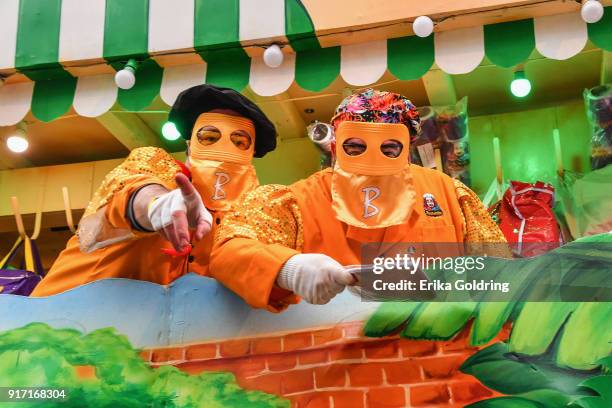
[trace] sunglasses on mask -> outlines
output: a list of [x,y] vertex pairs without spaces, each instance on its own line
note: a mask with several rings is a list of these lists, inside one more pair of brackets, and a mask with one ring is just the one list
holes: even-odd
[[[359,138],[349,138],[341,145],[348,156],[357,156],[364,153],[368,148],[367,144],[363,139]],[[399,156],[403,149],[403,144],[397,140],[393,139],[389,139],[384,141],[380,146],[381,152],[386,156],[391,158],[395,158]]]
[[[211,145],[217,142],[222,136],[221,132],[214,126],[207,125],[199,129],[196,134],[199,144],[206,146]],[[237,148],[241,150],[247,150],[251,147],[252,140],[251,136],[244,130],[236,130],[230,134],[230,139]]]

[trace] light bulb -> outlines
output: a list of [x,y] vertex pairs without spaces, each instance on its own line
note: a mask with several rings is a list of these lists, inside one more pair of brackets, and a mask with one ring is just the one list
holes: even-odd
[[264,52],[263,57],[264,62],[268,67],[275,68],[280,66],[283,62],[284,57],[281,49],[278,45],[274,44],[267,48]]
[[6,143],[9,150],[16,153],[20,153],[24,152],[29,148],[29,144],[26,138],[20,135],[14,135],[7,138]]
[[115,75],[115,82],[118,87],[125,90],[131,89],[134,86],[136,81],[134,68],[130,67],[131,66],[126,66],[125,68],[119,71]]
[[178,139],[181,135],[180,133],[173,122],[168,121],[163,124],[162,129],[162,135],[166,140],[173,141]]
[[521,98],[526,96],[530,93],[531,89],[531,84],[529,80],[525,76],[524,71],[515,71],[514,78],[510,86],[511,93],[515,96]]
[[432,34],[434,26],[432,19],[427,16],[419,16],[414,21],[412,26],[415,34],[420,37],[427,37]]
[[603,17],[604,11],[603,5],[599,1],[595,0],[587,0],[582,4],[581,11],[581,16],[583,20],[587,23],[595,23],[599,21]]

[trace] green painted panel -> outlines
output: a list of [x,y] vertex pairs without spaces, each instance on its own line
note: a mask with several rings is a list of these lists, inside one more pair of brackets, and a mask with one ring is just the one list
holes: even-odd
[[230,50],[202,52],[200,54],[207,63],[206,83],[212,84],[233,89],[240,92],[246,87],[249,81],[250,69],[251,60],[242,48],[235,48]]
[[587,24],[588,34],[590,40],[598,47],[612,52],[612,7],[604,7],[604,16],[599,22],[591,24]]
[[153,59],[148,59],[141,64],[136,72],[136,85],[131,89],[127,90],[119,89],[118,100],[122,107],[129,111],[137,111],[142,110],[149,106],[155,97],[159,94],[163,74],[163,70]]
[[525,61],[533,50],[535,46],[534,24],[532,19],[515,21],[484,26],[484,31],[485,53],[491,62],[499,66],[509,68]]
[[19,20],[16,45],[15,64],[16,68],[58,63],[59,43],[60,17],[61,11],[61,0],[21,0],[19,8]]
[[315,29],[312,21],[306,9],[300,0],[285,0],[285,30],[286,36],[295,52],[308,50],[321,48],[315,33]]
[[556,166],[552,133],[554,128],[559,127],[564,167],[579,172],[588,172],[590,168],[589,160],[590,148],[590,131],[582,99],[560,104],[555,107],[537,109],[493,115],[469,117],[472,188],[480,195],[484,194],[495,176],[495,167],[493,159],[493,137],[500,137],[502,166],[505,179],[533,182],[539,180],[556,183]]
[[108,60],[114,60],[129,57],[143,57],[147,55],[148,45],[148,20],[149,0],[106,0],[106,6],[104,40],[103,53],[104,58]]
[[37,81],[34,87],[31,108],[33,115],[38,119],[44,122],[49,122],[65,114],[70,108],[72,104],[76,87],[76,78],[70,77],[66,77],[62,79],[56,79]]
[[388,40],[387,45],[387,53],[388,67],[391,73],[400,80],[416,80],[420,78],[430,69],[434,61],[434,36],[433,35],[423,38],[416,36],[410,36]]
[[314,92],[320,91],[330,85],[332,81],[338,77],[340,70],[340,47],[331,47],[327,48],[315,49],[297,53],[296,57],[295,78],[299,86],[306,90]]
[[195,0],[195,20],[194,47],[207,63],[207,71],[206,82],[213,84],[230,88],[241,91],[246,87],[249,81],[250,67],[250,59],[241,46],[239,40],[239,0]]
[[194,46],[196,50],[215,48],[219,48],[229,46],[239,46],[239,0],[195,0]]

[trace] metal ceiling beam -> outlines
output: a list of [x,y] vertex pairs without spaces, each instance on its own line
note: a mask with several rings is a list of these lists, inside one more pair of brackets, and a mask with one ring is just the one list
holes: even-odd
[[130,150],[140,147],[151,146],[164,147],[160,137],[135,113],[123,112],[114,112],[110,111],[96,118],[117,140]]
[[428,96],[429,101],[432,106],[449,105],[454,105],[457,101],[457,96],[452,77],[448,74],[439,69],[433,69],[429,71],[421,78]]

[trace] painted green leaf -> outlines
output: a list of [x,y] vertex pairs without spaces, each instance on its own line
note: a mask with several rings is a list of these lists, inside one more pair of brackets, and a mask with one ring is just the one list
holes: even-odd
[[387,43],[387,58],[389,71],[397,78],[403,80],[416,80],[422,77],[431,67],[434,61],[434,50],[433,35],[423,38],[419,37],[415,35],[393,39],[389,39]]
[[518,397],[497,397],[499,398],[494,398],[480,401],[466,406],[466,408],[544,408],[544,406],[537,402]]
[[118,100],[122,107],[129,111],[139,111],[144,109],[150,105],[159,92],[163,74],[163,70],[153,59],[148,59],[142,63],[136,72],[136,82],[133,88],[127,90],[119,89],[118,96]]
[[525,304],[518,318],[514,323],[510,339],[510,351],[512,351],[533,356],[542,354],[546,352],[559,330],[571,312],[577,307],[576,303],[531,302]]
[[526,60],[535,47],[534,23],[532,19],[523,20],[487,25],[484,26],[484,33],[485,53],[491,62],[499,66],[507,68],[512,67]]
[[367,321],[364,328],[364,334],[369,337],[381,337],[393,333],[403,324],[408,320],[415,310],[419,307],[420,303],[416,302],[386,302],[381,304],[374,314]]
[[467,406],[470,407],[498,407],[502,408],[507,407],[524,407],[556,408],[566,406],[572,399],[571,397],[556,390],[543,389],[512,396],[507,396],[480,401]]
[[559,367],[568,367],[587,370],[597,367],[599,360],[611,354],[612,350],[612,304],[607,302],[589,302],[581,303],[571,316],[564,328],[557,352],[556,360]]
[[590,378],[582,382],[579,386],[592,390],[599,395],[593,396],[587,396],[578,398],[572,405],[573,406],[588,408],[609,408],[612,404],[612,376],[607,375]]
[[485,344],[493,339],[499,332],[509,317],[516,303],[502,302],[488,302],[479,304],[474,316],[474,322],[471,330],[470,339],[470,344],[475,346]]
[[467,359],[460,368],[462,372],[472,375],[485,385],[504,394],[520,394],[542,389],[551,389],[570,395],[579,394],[578,384],[590,375],[572,370],[560,370],[548,361],[525,357],[510,352],[507,343],[496,343],[481,350]]
[[612,374],[612,355],[611,355],[601,359],[597,362],[602,367],[602,371],[606,374]]
[[308,91],[317,92],[322,90],[328,86],[338,77],[340,70],[340,47],[330,47],[298,52],[296,56],[295,79],[299,86]]
[[450,339],[462,329],[472,316],[477,304],[474,302],[434,302],[432,303],[427,303],[417,310],[402,332],[400,336],[411,338],[428,339],[433,340]]

